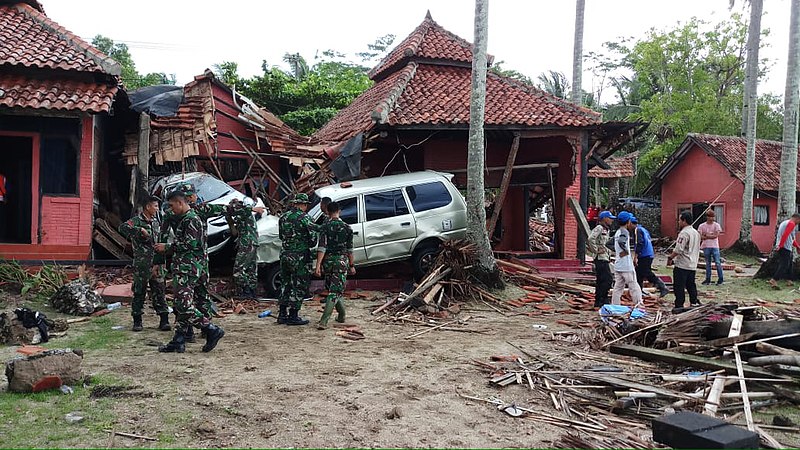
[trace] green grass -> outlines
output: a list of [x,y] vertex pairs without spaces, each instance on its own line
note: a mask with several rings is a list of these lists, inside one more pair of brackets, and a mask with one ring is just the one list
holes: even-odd
[[78,323],[71,325],[65,338],[61,338],[53,339],[43,346],[49,348],[69,348],[87,350],[94,350],[117,349],[121,348],[129,341],[130,337],[125,329],[119,330],[113,330],[112,327],[123,322],[121,314],[113,313],[112,314],[93,319],[89,322],[83,323]]
[[[78,386],[73,394],[66,395],[57,390],[32,394],[6,393],[0,394],[0,441],[5,448],[51,447],[84,446],[91,442],[109,436],[102,430],[111,428],[115,420],[112,399],[100,399],[94,400],[89,398],[90,389]],[[80,411],[85,419],[78,423],[68,423],[64,418],[67,413]]]

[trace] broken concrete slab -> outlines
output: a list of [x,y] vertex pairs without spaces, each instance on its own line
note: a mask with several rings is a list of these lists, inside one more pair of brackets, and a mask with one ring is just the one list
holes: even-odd
[[[47,385],[57,388],[62,384],[71,385],[79,383],[84,377],[82,369],[83,354],[80,350],[62,349],[54,349],[27,356],[19,356],[7,362],[5,372],[9,384],[8,391],[25,393],[34,392],[34,386],[47,379]],[[60,378],[60,383],[52,383],[54,377]]]
[[117,284],[109,285],[97,290],[96,293],[100,295],[106,303],[125,302],[129,302],[133,299],[132,283],[126,283],[124,284]]

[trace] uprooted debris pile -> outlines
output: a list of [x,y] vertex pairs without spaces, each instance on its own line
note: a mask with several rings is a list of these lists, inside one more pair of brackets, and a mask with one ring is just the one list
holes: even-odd
[[99,308],[103,305],[102,297],[96,293],[87,282],[80,278],[67,283],[57,290],[50,300],[51,306],[60,312],[73,315],[89,315]]
[[554,250],[553,242],[554,232],[554,224],[536,219],[530,219],[529,224],[529,235],[530,249],[534,251],[551,252]]
[[49,319],[42,313],[25,308],[18,308],[14,310],[13,315],[5,312],[0,313],[0,344],[24,345],[48,342],[51,332],[60,332],[68,330],[68,322],[64,319]]

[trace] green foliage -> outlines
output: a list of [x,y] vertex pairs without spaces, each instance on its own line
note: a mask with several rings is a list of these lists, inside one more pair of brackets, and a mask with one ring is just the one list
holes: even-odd
[[137,70],[128,47],[126,43],[116,43],[110,38],[100,35],[96,35],[92,41],[92,45],[119,63],[121,67],[121,73],[120,77],[127,90],[132,91],[142,87],[161,84],[176,84],[175,76],[164,73],[156,73],[140,74]]
[[[498,75],[504,76],[529,85],[534,85],[534,84],[530,77],[527,76],[518,71],[511,69],[506,69],[502,67],[505,61],[498,61],[492,65],[489,70]],[[553,73],[557,73],[558,72],[550,71]]]
[[50,298],[60,287],[64,285],[67,279],[65,271],[59,265],[45,265],[33,275],[26,270],[15,260],[0,262],[0,282],[13,284],[19,288],[22,295],[29,294],[33,294],[37,297],[45,299]]
[[359,95],[371,86],[372,82],[367,75],[369,69],[364,66],[344,61],[341,54],[331,51],[325,51],[312,66],[308,66],[304,58],[297,53],[285,53],[284,60],[291,68],[287,71],[277,66],[270,66],[265,60],[262,64],[262,74],[249,78],[243,78],[237,73],[238,65],[233,62],[224,62],[214,66],[216,73],[225,84],[235,84],[239,92],[277,115],[292,128],[304,135],[310,135],[332,118],[339,110],[347,106]]
[[390,48],[396,37],[394,34],[388,34],[377,38],[372,44],[367,45],[368,49],[367,51],[356,53],[356,54],[362,61],[364,63],[374,62]]
[[[640,120],[652,123],[641,142],[636,188],[641,189],[649,183],[652,174],[691,132],[736,136],[740,135],[744,80],[744,71],[747,25],[737,13],[728,19],[714,25],[695,18],[666,31],[651,30],[646,37],[634,43],[627,39],[604,44],[611,56],[593,53],[588,55],[595,76],[606,79],[617,95],[618,103],[604,107],[606,120]],[[760,96],[758,111],[758,137],[765,139],[781,139],[782,119],[779,99],[773,96]]]

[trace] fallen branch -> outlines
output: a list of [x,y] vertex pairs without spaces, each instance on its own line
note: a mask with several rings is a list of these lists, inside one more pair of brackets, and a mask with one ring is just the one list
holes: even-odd
[[152,437],[123,432],[105,429],[104,432],[109,433],[113,436],[117,435],[118,436],[126,437],[130,438],[151,441],[158,441],[158,439]]

